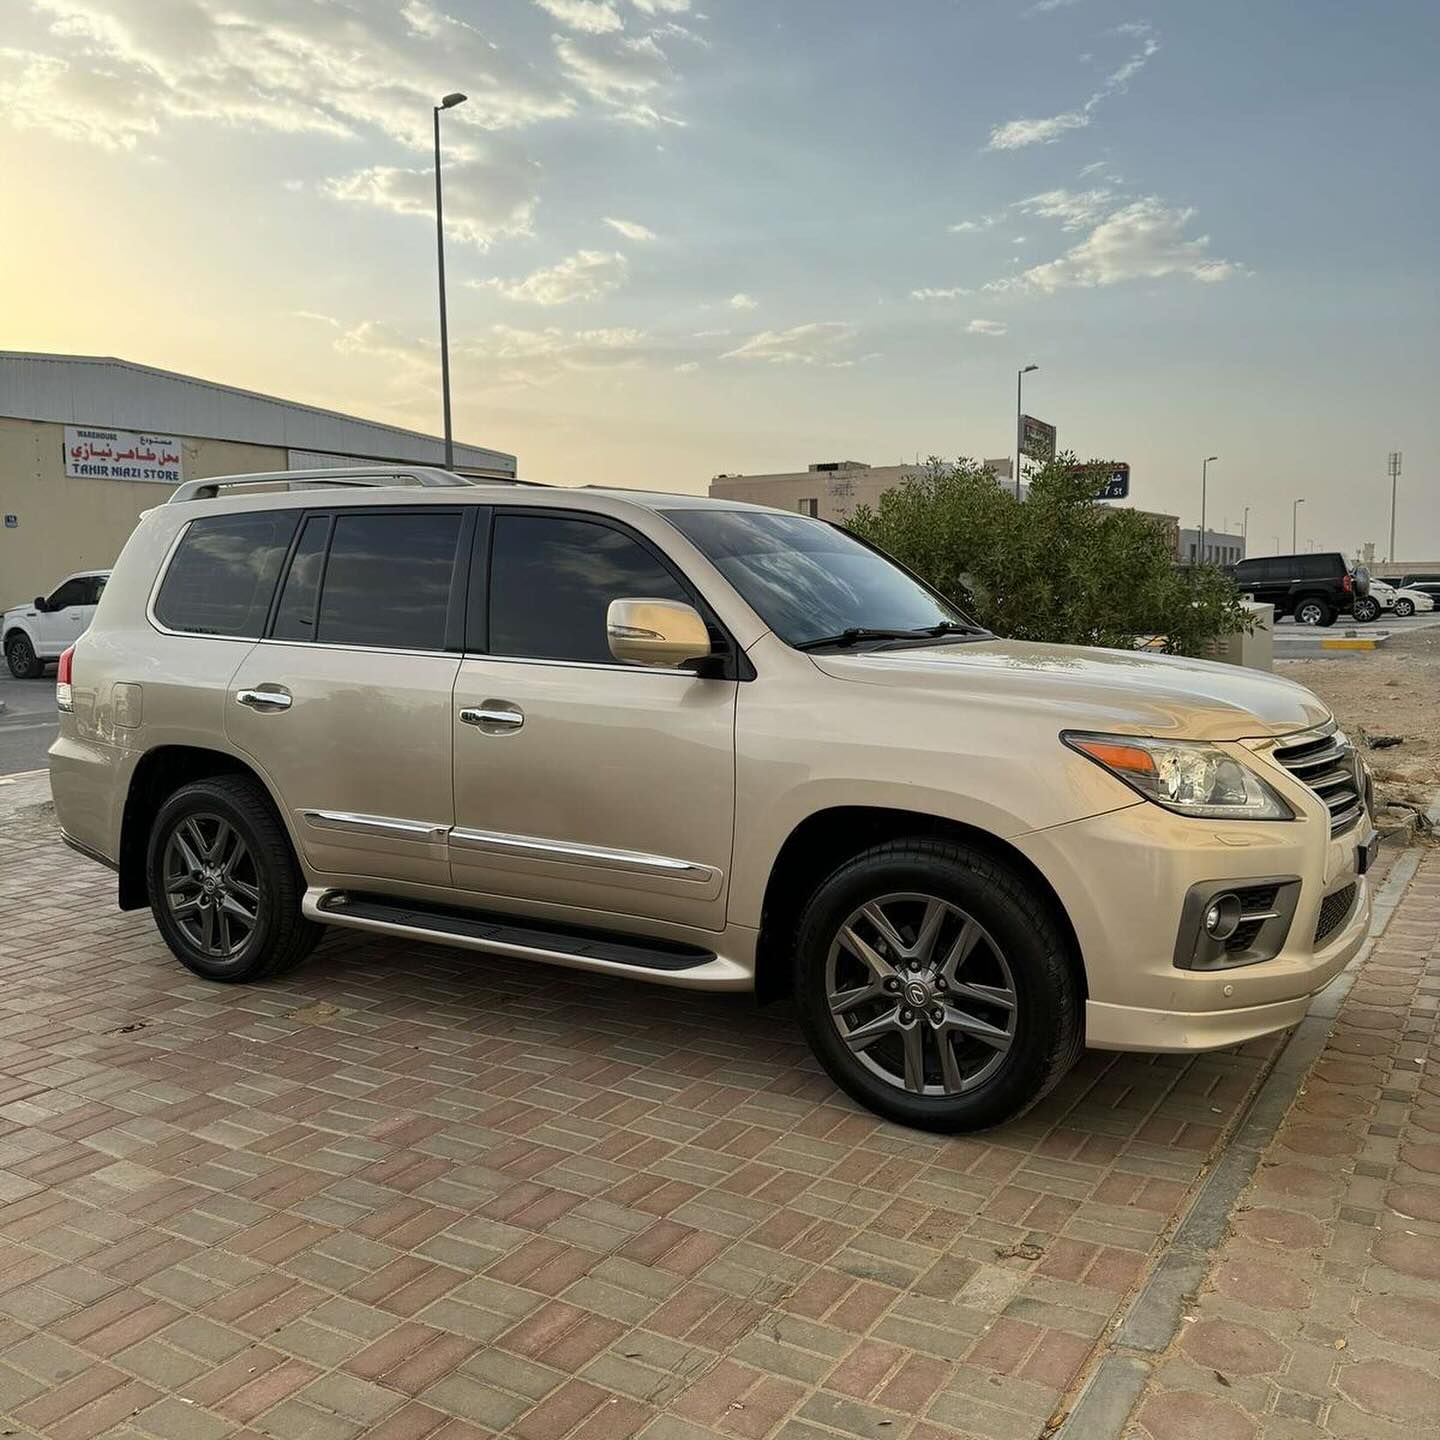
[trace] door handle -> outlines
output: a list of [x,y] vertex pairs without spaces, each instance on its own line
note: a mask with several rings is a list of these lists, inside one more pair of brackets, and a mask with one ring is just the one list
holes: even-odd
[[290,708],[293,702],[291,694],[287,691],[279,689],[242,689],[235,694],[236,702],[260,712],[281,711]]
[[524,725],[524,715],[517,707],[509,706],[506,702],[488,701],[478,707],[469,707],[459,710],[459,718],[463,723],[477,727],[484,733],[497,734],[512,733]]

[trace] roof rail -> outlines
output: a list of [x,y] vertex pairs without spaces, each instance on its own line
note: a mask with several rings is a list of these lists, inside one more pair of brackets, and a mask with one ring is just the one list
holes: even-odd
[[344,467],[219,476],[183,482],[168,499],[169,504],[217,498],[222,490],[240,487],[278,486],[290,490],[305,490],[327,486],[360,487],[383,487],[408,484],[426,488],[453,488],[492,483],[524,485],[530,482],[514,480],[476,479],[436,467],[420,466]]

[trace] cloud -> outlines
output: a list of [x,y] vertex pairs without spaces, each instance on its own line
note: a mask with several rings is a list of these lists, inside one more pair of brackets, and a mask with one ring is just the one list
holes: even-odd
[[1116,199],[1115,192],[1108,188],[1099,187],[1081,192],[1074,192],[1061,188],[1040,193],[1015,202],[1011,208],[1022,213],[1046,219],[1058,220],[1064,230],[1076,230],[1092,224],[1113,208]]
[[651,34],[636,38],[620,36],[553,37],[556,58],[569,79],[592,99],[616,112],[619,118],[646,126],[673,121],[649,103],[673,84],[674,76],[667,56]]
[[1217,283],[1247,272],[1238,263],[1211,256],[1209,235],[1187,238],[1186,231],[1196,212],[1192,209],[1171,206],[1154,196],[1130,202],[1100,221],[1084,240],[1055,260],[1031,268],[1016,276],[988,283],[984,288],[988,292],[1023,291],[1051,293],[1068,288],[1104,287],[1129,281],[1182,276],[1204,283]]
[[741,311],[748,311],[758,308],[758,302],[750,295],[744,292],[737,292],[728,299],[727,304],[730,308]]
[[522,280],[510,282],[498,279],[470,283],[478,288],[494,288],[507,299],[549,306],[595,300],[619,288],[627,278],[628,266],[625,256],[617,252],[582,250],[550,267],[537,270]]
[[656,233],[641,223],[605,216],[603,222],[625,238],[637,242],[649,242],[657,239]]
[[1000,216],[987,214],[975,219],[969,219],[950,225],[948,229],[950,233],[973,233],[991,229],[998,221]]
[[685,13],[690,10],[691,0],[630,0],[635,8],[645,14],[651,16],[662,14],[676,14]]
[[[492,145],[465,160],[448,164],[444,172],[446,233],[485,250],[498,239],[530,234],[536,202],[534,166],[514,150]],[[400,215],[421,217],[434,223],[434,168],[374,166],[325,182],[325,191],[339,200],[370,206]]]
[[1116,27],[1115,34],[1140,41],[1138,47],[1120,67],[1105,78],[1097,90],[1077,109],[1045,118],[1015,120],[993,127],[987,148],[993,150],[1009,150],[1042,143],[1052,143],[1069,131],[1088,127],[1092,114],[1102,102],[1125,89],[1129,82],[1160,49],[1160,43],[1149,23],[1133,22]]
[[561,23],[576,31],[595,34],[611,33],[622,29],[624,23],[614,6],[605,0],[534,0],[539,7]]
[[696,362],[691,361],[678,364],[674,367],[675,372],[679,374],[692,374],[697,372],[702,367]]
[[352,138],[376,131],[417,149],[429,144],[429,109],[446,75],[462,75],[471,100],[456,116],[465,129],[511,130],[573,113],[575,102],[554,79],[546,82],[518,65],[502,63],[492,43],[476,29],[421,0],[363,7],[317,0],[157,0],[29,0],[31,10],[49,22],[50,52],[6,51],[0,69],[4,112],[18,126],[36,126],[109,149],[130,149],[174,126],[203,120],[255,130]]
[[920,301],[948,301],[970,295],[974,293],[970,287],[933,288],[929,287],[914,289],[910,292],[911,298]]
[[972,319],[966,326],[967,332],[972,334],[997,337],[1005,335],[1009,329],[1006,323],[987,319]]
[[1026,13],[1031,14],[1038,14],[1051,13],[1060,9],[1069,7],[1079,3],[1079,0],[1035,0]]
[[855,363],[846,353],[858,333],[854,326],[845,322],[818,322],[799,325],[783,331],[766,331],[758,333],[720,358],[739,359],[776,364],[823,365],[833,368],[842,368]]

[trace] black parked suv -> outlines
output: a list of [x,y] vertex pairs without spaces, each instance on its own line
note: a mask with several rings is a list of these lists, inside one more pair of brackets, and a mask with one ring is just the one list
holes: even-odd
[[1256,602],[1274,604],[1277,619],[1291,614],[1299,624],[1326,626],[1333,624],[1338,615],[1350,615],[1360,620],[1375,619],[1375,614],[1363,603],[1369,596],[1368,572],[1353,570],[1340,552],[1320,552],[1244,559],[1233,566],[1229,572],[1243,594],[1252,596]]

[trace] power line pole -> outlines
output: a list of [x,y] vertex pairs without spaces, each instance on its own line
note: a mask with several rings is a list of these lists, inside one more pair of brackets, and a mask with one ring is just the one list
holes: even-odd
[[1396,542],[1396,508],[1398,481],[1402,467],[1402,451],[1389,452],[1387,468],[1392,482],[1392,498],[1390,526],[1389,562],[1393,565],[1396,560],[1395,546]]

